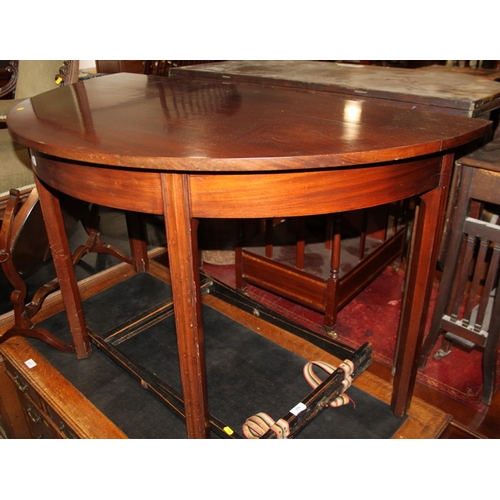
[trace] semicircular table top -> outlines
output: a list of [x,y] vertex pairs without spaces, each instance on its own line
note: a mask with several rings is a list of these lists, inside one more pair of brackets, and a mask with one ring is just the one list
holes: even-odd
[[245,83],[212,82],[121,73],[84,81],[39,95],[21,103],[8,116],[9,131],[15,140],[42,153],[88,162],[135,168],[206,171],[261,170],[281,170],[334,167],[352,164],[360,165],[430,154],[456,147],[482,135],[485,123],[457,116],[452,120],[447,116],[416,109],[400,109],[388,103],[348,99],[321,93],[306,93],[299,90],[264,87]]

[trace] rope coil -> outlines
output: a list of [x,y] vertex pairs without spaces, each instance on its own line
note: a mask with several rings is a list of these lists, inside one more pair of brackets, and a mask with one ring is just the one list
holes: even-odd
[[[248,439],[258,439],[270,430],[276,434],[277,439],[287,439],[290,434],[290,430],[288,422],[282,418],[275,422],[267,413],[259,412],[246,420],[242,427],[243,435]],[[334,408],[353,402],[354,408],[356,403],[344,392],[351,386],[353,381],[352,376],[354,369],[354,365],[350,360],[346,360],[338,366],[345,372],[345,377],[342,382],[343,388],[343,392],[329,405]],[[323,382],[314,371],[314,365],[325,371],[330,376],[337,368],[327,363],[320,361],[312,361],[305,364],[303,371],[304,376],[309,385],[314,389]]]
[[[338,366],[345,372],[345,377],[342,382],[343,388],[343,392],[329,405],[334,408],[335,408],[352,402],[355,408],[355,403],[345,392],[353,383],[352,375],[354,368],[353,364],[350,360],[346,360]],[[330,376],[337,368],[327,363],[320,361],[312,361],[305,364],[303,371],[305,379],[314,390],[322,381],[313,370],[315,365],[325,371]]]
[[263,436],[269,430],[273,431],[276,435],[277,439],[286,439],[290,433],[288,422],[282,419],[275,422],[269,415],[263,412],[261,412],[248,418],[242,426],[243,435],[248,439],[257,439]]

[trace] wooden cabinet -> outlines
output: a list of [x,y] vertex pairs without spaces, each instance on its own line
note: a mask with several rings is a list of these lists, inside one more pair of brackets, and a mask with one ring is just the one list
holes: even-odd
[[22,338],[13,338],[2,344],[0,354],[0,410],[8,438],[43,438],[47,439],[84,438],[123,438],[128,437],[72,385],[42,356]]
[[0,424],[1,428],[0,431],[1,435],[7,438],[30,438],[31,434],[20,403],[17,390],[15,385],[6,373],[4,358],[0,354]]
[[7,360],[5,360],[5,373],[11,380],[17,389],[19,401],[27,423],[32,438],[77,438],[76,434],[60,416],[34,389],[18,370]]
[[135,73],[143,74],[144,70],[144,65],[145,61],[139,60],[96,60],[96,69],[97,73],[105,73],[110,74],[122,72]]

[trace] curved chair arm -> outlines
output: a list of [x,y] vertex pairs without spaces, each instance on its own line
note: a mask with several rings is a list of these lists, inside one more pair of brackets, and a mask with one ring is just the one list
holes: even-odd
[[[54,75],[54,80],[56,85],[62,86],[76,82],[78,79],[79,66],[77,61],[63,61],[63,65],[59,69],[58,73]],[[6,67],[6,71],[10,72],[12,76],[8,83],[0,89],[0,97],[8,94],[13,91],[15,92],[18,79],[19,67],[19,61],[11,61],[10,65]],[[20,102],[26,98],[24,98],[0,100],[0,123],[6,121],[6,118],[9,111]]]
[[[5,69],[7,73],[10,73],[10,77],[8,82],[4,86],[0,88],[0,98],[9,94],[14,91],[17,83],[18,71],[18,61],[10,61],[10,63]],[[4,100],[0,99],[0,122],[5,122],[8,111],[16,104],[13,99],[6,99]]]
[[10,64],[4,69],[11,75],[9,81],[4,86],[0,88],[0,98],[7,95],[15,89],[17,83],[18,71],[18,61],[10,61]]

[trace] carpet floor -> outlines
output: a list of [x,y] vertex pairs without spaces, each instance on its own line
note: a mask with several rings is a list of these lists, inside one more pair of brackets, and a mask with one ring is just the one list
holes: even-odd
[[[392,368],[394,361],[400,313],[404,275],[403,271],[388,267],[377,279],[339,312],[336,330],[340,342],[355,349],[368,340],[373,346],[373,359],[382,364]],[[419,371],[417,378],[418,382],[428,386],[458,401],[481,411],[487,408],[481,401],[482,391],[481,351],[474,349],[470,351],[454,345],[451,353],[443,359],[437,360],[430,356],[425,369]],[[323,316],[319,313],[253,286],[249,284],[247,291],[249,297],[302,325],[316,332],[323,333]],[[231,286],[235,286],[234,266],[222,265],[204,264],[205,271]],[[430,319],[439,284],[435,283],[429,313]],[[439,340],[433,351],[434,353],[440,346]],[[430,320],[428,318],[427,333]]]

